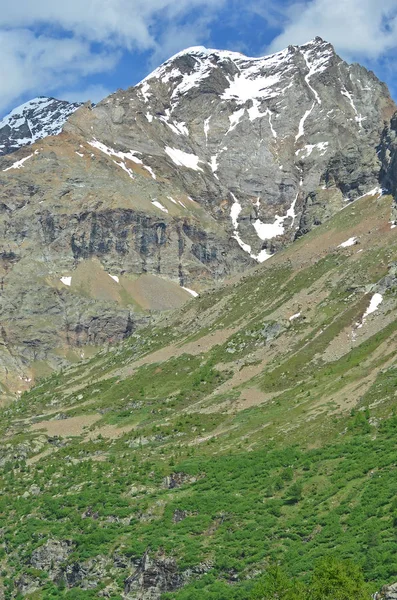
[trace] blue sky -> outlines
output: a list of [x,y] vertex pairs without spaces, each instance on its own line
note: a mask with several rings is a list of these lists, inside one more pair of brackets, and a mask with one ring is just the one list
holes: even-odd
[[0,0],[0,41],[2,52],[0,67],[0,116],[18,104],[38,95],[50,95],[71,100],[98,100],[119,88],[125,88],[136,83],[171,55],[189,46],[196,45],[233,50],[256,56],[279,50],[290,44],[301,44],[318,35],[331,42],[342,57],[351,62],[356,61],[372,69],[388,86],[397,101],[397,0],[85,0],[67,0],[20,0],[16,3]]

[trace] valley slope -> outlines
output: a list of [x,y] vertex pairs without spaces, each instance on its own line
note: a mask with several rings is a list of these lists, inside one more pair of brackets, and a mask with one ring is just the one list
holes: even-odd
[[[339,588],[351,580],[355,598],[365,598],[396,578],[395,549],[395,440],[397,257],[397,229],[391,221],[393,197],[376,193],[363,196],[253,270],[205,293],[117,346],[55,374],[1,411],[1,463],[5,472],[2,511],[4,594],[11,599],[18,593],[29,598],[85,598],[166,599],[259,599],[268,585],[289,587],[284,578],[271,579],[271,565],[280,564],[289,577],[299,578],[296,599],[336,597],[316,594],[320,584],[311,572],[319,557],[331,561],[321,568]],[[365,583],[348,564],[351,558],[364,570]],[[332,563],[334,553],[346,566]]]

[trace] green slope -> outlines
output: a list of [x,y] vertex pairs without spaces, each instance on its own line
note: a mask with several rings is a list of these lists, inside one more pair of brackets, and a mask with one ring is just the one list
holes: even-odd
[[[139,332],[123,344],[53,376],[2,410],[0,460],[4,470],[1,501],[2,565],[5,597],[58,598],[96,598],[106,593],[110,598],[157,598],[164,592],[168,598],[351,598],[370,597],[370,593],[397,578],[396,546],[397,482],[395,462],[397,370],[396,362],[397,230],[389,225],[392,198],[366,196],[244,277],[202,295],[151,328]],[[383,300],[371,314],[365,314],[377,296]],[[47,552],[48,542],[62,545],[62,550]],[[365,585],[349,560],[363,570]],[[315,565],[324,558],[329,561],[313,572]],[[278,563],[287,575],[271,570]],[[340,595],[329,584],[336,580]],[[340,247],[353,237],[357,243]],[[356,585],[343,593],[343,585]]]

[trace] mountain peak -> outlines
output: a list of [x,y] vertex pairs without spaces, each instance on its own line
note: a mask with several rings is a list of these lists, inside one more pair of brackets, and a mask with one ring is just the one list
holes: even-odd
[[210,48],[203,46],[194,46],[183,49],[166,60],[164,64],[166,64],[186,55],[194,56],[207,57],[216,56],[220,58],[229,58],[232,60],[262,60],[285,53],[291,48],[297,50],[311,48],[319,48],[324,47],[334,49],[331,43],[326,41],[318,35],[315,38],[301,45],[291,45],[286,49],[274,53],[257,56],[249,56],[237,51],[225,50]]
[[8,113],[0,122],[0,155],[8,154],[47,136],[59,134],[66,120],[81,104],[79,103],[70,103],[64,100],[59,100],[52,97],[38,96],[18,106]]
[[[318,36],[301,46],[291,46],[272,54],[254,57],[247,56],[239,52],[209,48],[202,46],[194,46],[181,51],[171,57],[141,81],[138,86],[144,86],[145,90],[154,80],[174,87],[173,98],[199,86],[217,70],[223,74],[225,83],[234,79],[244,79],[243,98],[247,100],[264,96],[263,89],[278,83],[281,78],[289,85],[294,72],[310,70],[310,75],[322,72],[332,64],[332,60],[336,55],[333,46]],[[258,83],[257,94],[250,83],[254,78]],[[283,87],[279,87],[280,94]]]

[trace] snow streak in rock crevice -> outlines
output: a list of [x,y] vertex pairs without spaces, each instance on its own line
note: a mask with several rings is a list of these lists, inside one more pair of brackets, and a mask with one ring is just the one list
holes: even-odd
[[251,122],[259,118],[263,117],[268,116],[269,125],[273,138],[277,139],[277,134],[273,126],[272,122],[272,118],[273,112],[268,108],[266,108],[265,112],[261,113],[260,110],[260,104],[257,99],[253,99],[253,103],[252,107],[248,109],[248,115]]
[[355,114],[355,120],[358,124],[360,129],[362,129],[362,121],[366,118],[363,118],[361,114],[359,114],[355,105],[354,102],[352,94],[344,87],[341,91],[342,95],[346,97],[348,99],[351,106]]
[[298,132],[295,138],[296,142],[300,137],[304,135],[304,125],[306,120],[312,112],[315,106],[315,102],[314,101],[310,109],[305,112],[299,123],[298,130]]
[[210,128],[210,124],[211,116],[204,120],[204,131],[206,142],[206,146],[208,143],[208,135]]
[[310,64],[308,59],[309,53],[305,52],[302,53],[302,54],[306,63],[307,69],[308,67],[308,72],[306,76],[305,77],[305,81],[307,85],[312,92],[318,104],[321,105],[321,101],[320,97],[318,93],[313,87],[310,82],[311,77],[314,73],[318,72],[318,69],[315,64],[313,65]]

